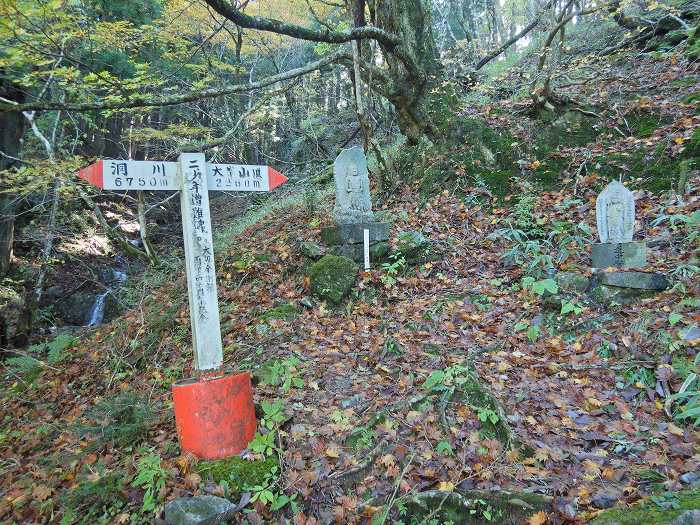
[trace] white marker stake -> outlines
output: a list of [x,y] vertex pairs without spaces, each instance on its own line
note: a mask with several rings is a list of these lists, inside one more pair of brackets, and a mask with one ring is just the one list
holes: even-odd
[[369,229],[364,229],[364,267],[366,272],[370,271],[370,257],[369,248],[370,244]]
[[181,207],[192,334],[192,339],[195,357],[195,369],[202,371],[212,370],[220,368],[223,360],[222,343],[220,329],[213,247],[207,181],[207,167],[203,153],[181,153],[179,160],[179,168],[182,182],[181,199]]

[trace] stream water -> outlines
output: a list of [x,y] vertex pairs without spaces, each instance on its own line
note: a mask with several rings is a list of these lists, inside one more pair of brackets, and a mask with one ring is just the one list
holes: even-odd
[[104,321],[105,308],[107,296],[113,292],[116,286],[127,281],[128,278],[125,272],[113,268],[111,269],[113,278],[110,285],[106,290],[95,297],[95,301],[89,312],[87,324],[84,326],[92,327],[100,325]]

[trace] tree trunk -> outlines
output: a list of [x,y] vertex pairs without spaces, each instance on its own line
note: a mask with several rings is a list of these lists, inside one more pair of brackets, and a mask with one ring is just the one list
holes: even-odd
[[399,127],[410,143],[417,143],[425,135],[433,139],[437,138],[435,128],[427,115],[427,95],[431,79],[441,71],[437,56],[437,50],[432,32],[428,11],[422,0],[369,0],[370,10],[375,25],[399,37],[401,43],[393,48],[384,42],[379,42],[388,66],[389,85],[378,85],[377,89],[395,106]]
[[[12,168],[17,162],[16,158],[20,151],[20,140],[24,132],[25,126],[24,118],[20,112],[0,112],[0,154],[0,171]],[[8,271],[12,253],[14,238],[15,210],[16,197],[12,194],[2,193],[0,197],[0,277],[4,276]],[[2,76],[3,72],[0,68],[0,97],[20,103],[24,102],[24,93]],[[4,189],[1,183],[0,189]]]

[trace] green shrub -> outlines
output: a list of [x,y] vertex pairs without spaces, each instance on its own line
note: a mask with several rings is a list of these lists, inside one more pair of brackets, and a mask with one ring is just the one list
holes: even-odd
[[105,474],[99,471],[99,478],[95,480],[84,479],[76,486],[66,491],[58,500],[63,510],[63,516],[61,520],[61,525],[94,525],[98,523],[111,523],[113,518],[124,508],[127,502],[123,488],[124,482],[121,476],[116,473]]
[[84,412],[83,418],[86,423],[79,423],[74,426],[75,432],[82,438],[92,438],[88,449],[97,449],[109,445],[121,447],[134,446],[142,440],[155,422],[154,407],[145,399],[132,392],[125,392],[112,397],[106,397]]

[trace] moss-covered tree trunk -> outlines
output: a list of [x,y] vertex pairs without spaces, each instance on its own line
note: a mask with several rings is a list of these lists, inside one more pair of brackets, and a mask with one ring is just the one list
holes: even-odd
[[389,82],[381,86],[380,90],[394,106],[400,128],[410,142],[416,143],[425,135],[435,139],[435,128],[427,114],[428,93],[431,82],[441,71],[437,50],[431,28],[429,8],[423,0],[370,0],[369,4],[372,20],[375,25],[399,37],[400,45],[392,46],[379,41],[388,67]]

